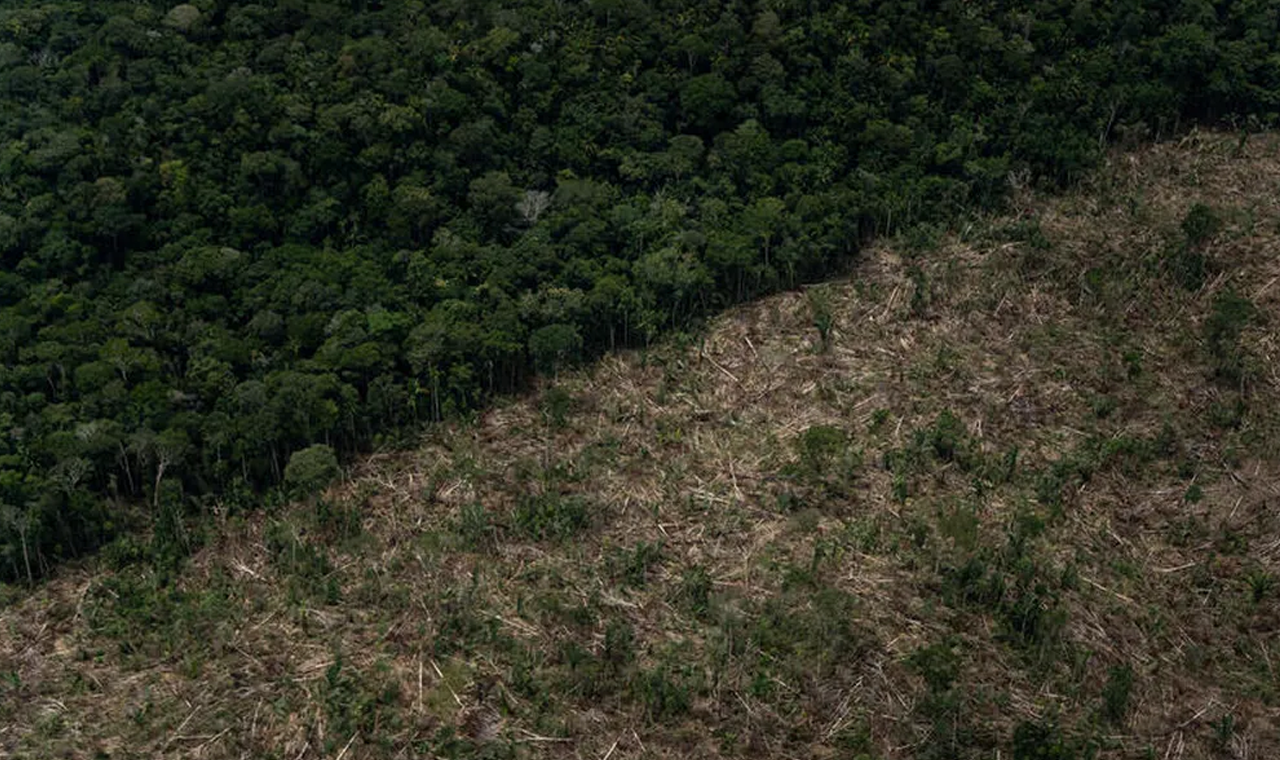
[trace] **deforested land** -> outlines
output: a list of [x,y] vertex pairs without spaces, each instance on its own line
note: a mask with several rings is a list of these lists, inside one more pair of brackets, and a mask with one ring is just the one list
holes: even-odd
[[1,745],[10,756],[395,757],[1267,758],[1280,751],[1276,633],[1280,626],[1276,324],[1280,311],[1280,140],[1200,131],[1176,142],[1115,154],[1072,193],[1017,195],[1008,213],[873,244],[846,278],[765,298],[722,314],[702,330],[550,377],[472,419],[437,427],[419,447],[361,458],[337,484],[294,501],[213,520],[199,548],[168,582],[159,585],[143,539],[119,544],[29,590],[9,586],[0,619]]

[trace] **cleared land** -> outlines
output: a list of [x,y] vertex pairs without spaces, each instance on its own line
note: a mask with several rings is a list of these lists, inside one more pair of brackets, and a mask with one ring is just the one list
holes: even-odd
[[846,280],[768,299],[723,315],[701,336],[607,359],[433,436],[418,452],[373,456],[322,498],[168,530],[204,544],[167,584],[158,583],[143,541],[126,542],[32,590],[6,588],[0,619],[0,754],[39,757],[478,757],[1265,758],[1280,757],[1280,345],[1280,138],[1199,133],[1179,142],[1116,155],[1089,183],[1064,198],[1019,197],[1010,215],[873,246]]

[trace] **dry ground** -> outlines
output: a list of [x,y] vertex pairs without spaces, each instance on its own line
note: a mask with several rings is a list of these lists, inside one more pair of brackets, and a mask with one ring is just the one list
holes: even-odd
[[[871,247],[846,280],[762,300],[720,315],[704,334],[607,359],[433,436],[416,452],[372,456],[322,500],[215,518],[208,540],[171,586],[158,587],[147,565],[111,551],[32,590],[5,588],[0,616],[0,755],[20,757],[307,757],[1280,758],[1280,382],[1276,326],[1280,318],[1280,138],[1199,133],[1182,141],[1115,156],[1089,183],[1063,198],[1018,197],[1012,214]],[[1195,247],[1180,224],[1198,202],[1222,223]],[[827,312],[834,322],[824,343],[814,322]]]

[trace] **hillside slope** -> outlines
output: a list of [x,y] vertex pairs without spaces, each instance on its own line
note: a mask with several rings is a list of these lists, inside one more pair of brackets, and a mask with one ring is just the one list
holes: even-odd
[[[205,544],[167,586],[160,584],[137,544],[122,543],[32,591],[6,587],[0,626],[0,754],[37,757],[479,757],[1260,758],[1280,756],[1280,455],[1280,381],[1275,362],[1280,302],[1280,138],[1197,133],[1180,142],[1115,156],[1086,184],[1065,198],[1018,197],[1013,214],[873,247],[845,281],[765,299],[721,316],[703,336],[607,359],[433,436],[417,453],[373,456],[323,498],[251,514],[215,514]],[[168,526],[173,535],[196,536],[198,526]]]
[[10,0],[0,5],[0,431],[0,581],[32,580],[137,528],[166,530],[167,513],[276,488],[293,453],[321,444],[345,459],[412,437],[420,425],[486,408],[494,397],[528,390],[532,376],[660,339],[728,306],[832,276],[869,239],[1002,206],[1010,172],[1040,186],[1067,187],[1097,165],[1108,145],[1134,145],[1201,125],[1280,124],[1280,17],[1273,2],[1132,0],[1090,4],[1061,0],[905,3],[660,0],[380,0],[348,2],[317,0]]

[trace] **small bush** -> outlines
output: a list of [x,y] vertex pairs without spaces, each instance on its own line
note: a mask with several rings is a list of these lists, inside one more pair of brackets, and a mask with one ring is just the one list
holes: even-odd
[[117,538],[105,546],[101,554],[105,566],[118,571],[130,566],[143,563],[151,558],[150,545],[142,537],[126,534]]
[[915,317],[923,316],[926,312],[933,299],[933,294],[929,284],[928,279],[922,268],[913,264],[907,269],[907,274],[913,285],[910,306],[911,312]]
[[1274,575],[1260,569],[1254,569],[1246,574],[1246,580],[1250,592],[1249,597],[1252,604],[1257,605],[1273,593],[1277,586],[1277,581]]
[[778,493],[776,499],[779,510],[789,513],[798,513],[808,506],[805,499],[793,491],[787,490]]
[[175,577],[183,561],[189,556],[199,543],[198,537],[189,530],[186,516],[187,501],[178,482],[170,481],[162,484],[156,506],[150,550],[151,564],[162,584],[167,583]]
[[532,540],[564,540],[585,530],[590,526],[590,505],[586,497],[549,492],[520,498],[512,516],[513,527],[519,535]]
[[610,574],[627,587],[640,588],[646,585],[650,570],[662,560],[662,546],[658,543],[651,543],[642,541],[629,550],[615,549],[607,561]]
[[891,490],[894,500],[899,503],[905,503],[910,494],[910,487],[905,473],[900,471],[895,471],[893,475],[892,486]]
[[1220,752],[1228,752],[1235,734],[1235,722],[1234,715],[1229,713],[1223,715],[1221,718],[1210,723],[1213,729],[1213,746]]
[[320,498],[315,502],[315,524],[319,532],[331,541],[344,541],[359,536],[363,529],[361,509],[357,505],[343,501]]
[[306,539],[294,526],[281,522],[273,522],[266,528],[265,542],[272,563],[280,573],[290,578],[292,593],[320,599],[329,604],[337,603],[340,599],[340,588],[327,555],[322,550]]
[[957,504],[939,513],[938,521],[938,529],[941,534],[952,541],[957,548],[965,550],[973,550],[978,542],[980,522],[975,509],[971,506],[963,504]]
[[1222,219],[1214,209],[1202,203],[1194,203],[1181,223],[1181,227],[1186,236],[1188,243],[1194,246],[1201,246],[1213,238],[1221,229],[1223,225]]
[[813,288],[808,291],[807,300],[813,325],[819,334],[821,349],[826,352],[830,347],[831,334],[835,323],[834,314],[828,292],[823,288]]
[[1093,399],[1092,405],[1094,416],[1100,419],[1104,419],[1110,416],[1118,407],[1118,402],[1113,396],[1107,395],[1100,395]]
[[799,438],[796,445],[802,468],[811,474],[821,474],[830,469],[847,447],[848,441],[844,432],[834,427],[822,425],[808,427]]
[[662,721],[672,719],[689,711],[692,702],[691,687],[684,679],[680,678],[664,665],[654,669],[637,673],[632,682],[633,697],[642,703],[650,720]]
[[907,663],[916,673],[923,677],[930,690],[935,693],[941,693],[949,690],[959,675],[959,658],[950,643],[936,643],[916,650],[908,657]]
[[1044,577],[1044,571],[1026,556],[1026,539],[1011,537],[1009,546],[1000,554],[982,552],[958,566],[945,566],[940,570],[943,600],[951,606],[983,609],[994,615],[1000,626],[999,638],[1030,653],[1043,653],[1055,649],[1066,623],[1066,613],[1061,604],[1060,594]]
[[650,570],[662,561],[662,546],[657,543],[639,542],[628,555],[624,573],[624,579],[627,585],[634,587],[643,587],[646,583]]
[[1079,754],[1065,741],[1056,725],[1034,722],[1023,722],[1016,727],[1013,735],[1012,748],[1013,760],[1075,760]]
[[108,577],[88,591],[83,602],[83,611],[90,631],[107,639],[114,640],[124,656],[137,655],[150,659],[202,655],[223,646],[224,635],[239,624],[243,608],[234,586],[225,576],[215,575],[203,589],[187,590],[161,585],[153,574],[128,570]]
[[292,453],[284,471],[284,481],[296,497],[306,497],[321,491],[340,475],[339,464],[334,450],[327,445],[317,444]]
[[493,525],[489,513],[481,502],[470,502],[461,506],[456,531],[466,547],[473,549],[480,547],[491,535],[493,531]]
[[1187,243],[1178,243],[1171,246],[1165,254],[1165,265],[1175,282],[1190,292],[1198,291],[1208,281],[1210,270],[1210,260],[1203,252],[1192,245]]
[[929,442],[936,456],[942,461],[952,461],[957,459],[962,452],[967,439],[968,432],[963,422],[947,409],[940,414],[930,432]]
[[560,430],[566,427],[568,416],[573,410],[575,400],[569,392],[558,386],[547,389],[543,394],[539,402],[539,406],[544,422],[554,430]]
[[687,569],[682,576],[679,597],[685,608],[694,615],[701,617],[709,612],[711,593],[713,587],[712,580],[706,569],[700,566],[694,566]]
[[620,670],[635,660],[635,638],[634,631],[630,624],[622,620],[614,620],[606,627],[602,658],[607,665],[615,671]]
[[400,695],[398,683],[389,676],[389,667],[380,663],[374,673],[382,678],[374,679],[344,667],[344,660],[340,652],[326,671],[321,687],[326,714],[333,739],[326,743],[331,751],[340,749],[343,738],[358,733],[370,735],[379,730],[392,730],[399,722],[395,708]]
[[1108,680],[1103,689],[1103,715],[1111,722],[1118,725],[1123,723],[1129,711],[1134,679],[1134,673],[1129,664],[1110,668]]
[[1257,316],[1257,309],[1250,300],[1230,290],[1217,293],[1214,299],[1211,314],[1206,319],[1203,326],[1204,335],[1216,378],[1230,384],[1238,384],[1243,380],[1244,354],[1240,341],[1243,331]]
[[1246,411],[1244,400],[1237,394],[1233,392],[1227,392],[1224,398],[1218,398],[1211,402],[1207,411],[1208,421],[1216,428],[1223,430],[1232,430],[1239,429],[1243,424]]
[[457,652],[469,652],[482,643],[492,642],[496,635],[497,621],[482,609],[483,600],[473,584],[462,588],[447,588],[436,597],[433,612],[438,622],[432,645],[435,654],[442,657],[451,655]]
[[864,653],[868,641],[854,622],[859,619],[856,598],[836,588],[805,586],[770,597],[761,606],[749,633],[749,640],[766,659],[811,676],[820,676],[828,669]]
[[1001,606],[1000,613],[1004,627],[1004,636],[1016,644],[1028,648],[1041,648],[1053,646],[1066,624],[1066,615],[1060,605],[1059,596],[1043,583],[1025,583],[1015,588]]
[[1163,445],[1158,437],[1151,441],[1136,436],[1118,435],[1104,442],[1097,448],[1096,459],[1097,467],[1101,470],[1118,471],[1130,476],[1135,476],[1141,473],[1146,466],[1157,458],[1161,445],[1168,446],[1168,438]]
[[997,231],[998,237],[1013,242],[1025,243],[1033,251],[1046,251],[1052,248],[1052,244],[1042,229],[1038,218],[1033,217],[1008,224]]

